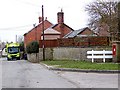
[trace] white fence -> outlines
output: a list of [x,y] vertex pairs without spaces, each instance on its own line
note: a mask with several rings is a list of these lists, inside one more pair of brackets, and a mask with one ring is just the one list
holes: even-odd
[[103,59],[103,62],[105,62],[105,59],[108,59],[106,58],[111,59],[113,58],[112,53],[112,51],[104,51],[106,50],[101,51],[97,51],[91,50],[93,51],[87,51],[87,57],[88,59],[92,59],[92,62],[94,62],[94,59]]

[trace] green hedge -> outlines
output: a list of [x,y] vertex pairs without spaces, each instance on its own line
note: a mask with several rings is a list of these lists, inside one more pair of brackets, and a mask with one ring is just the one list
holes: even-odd
[[21,42],[20,45],[20,51],[24,51],[24,42]]
[[31,54],[32,53],[38,53],[39,51],[39,45],[37,41],[33,41],[29,43],[26,48],[27,53]]

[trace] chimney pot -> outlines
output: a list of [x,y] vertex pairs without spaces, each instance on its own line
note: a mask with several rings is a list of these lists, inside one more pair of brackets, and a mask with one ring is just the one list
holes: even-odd
[[39,17],[39,24],[42,20],[42,17]]

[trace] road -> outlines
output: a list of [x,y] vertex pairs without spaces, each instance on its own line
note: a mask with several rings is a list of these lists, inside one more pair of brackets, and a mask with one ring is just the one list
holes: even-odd
[[2,60],[1,62],[2,59],[0,57],[0,90],[2,89]]
[[72,72],[56,71],[48,70],[47,68],[39,64],[35,63],[31,63],[27,61],[23,60],[13,61],[8,61],[2,58],[1,57],[0,62],[2,70],[2,88],[118,88],[118,74],[110,74],[88,73]]
[[117,82],[119,82],[120,82],[120,80],[118,81],[118,74],[112,74],[98,73],[88,73],[74,72],[59,71],[55,71],[55,73],[59,74],[60,76],[64,77],[64,78],[76,83],[80,88],[118,88],[118,84],[119,84],[120,87],[120,83]]
[[27,61],[23,60],[12,61],[8,61],[4,59],[3,61],[2,59],[2,88],[77,88],[77,86],[73,83],[68,80],[65,79],[61,77],[57,74],[52,71],[49,71],[48,69],[41,65],[36,63],[31,63]]

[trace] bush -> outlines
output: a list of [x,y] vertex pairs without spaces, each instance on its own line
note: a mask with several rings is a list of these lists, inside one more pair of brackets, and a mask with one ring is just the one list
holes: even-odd
[[24,42],[21,42],[20,45],[20,51],[24,51]]
[[31,54],[32,53],[38,53],[39,51],[39,45],[37,41],[33,41],[27,45],[26,49],[27,53]]

